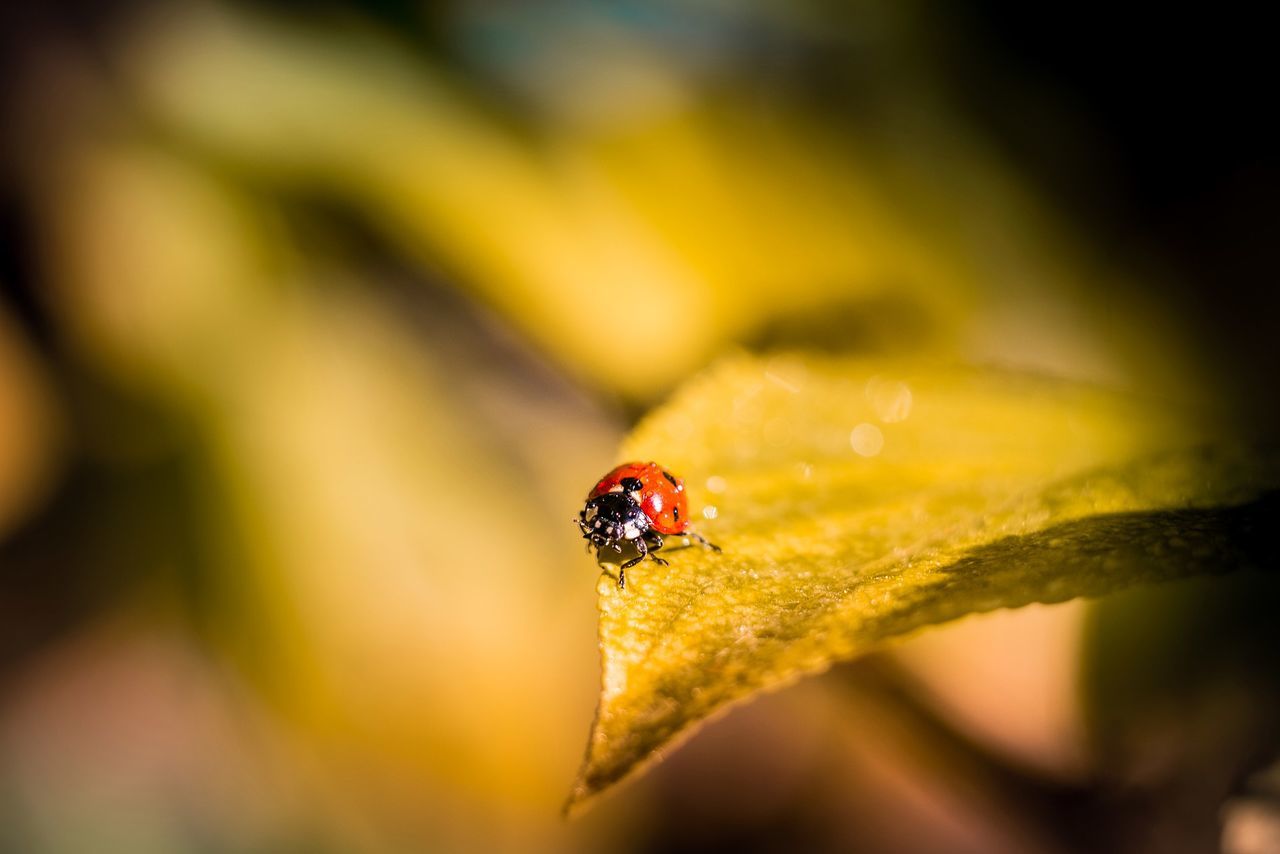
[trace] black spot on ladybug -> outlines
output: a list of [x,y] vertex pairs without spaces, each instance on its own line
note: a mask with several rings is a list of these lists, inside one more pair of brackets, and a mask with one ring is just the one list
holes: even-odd
[[639,479],[632,477],[626,477],[619,482],[625,492],[634,492],[639,491],[643,488],[643,484]]
[[675,521],[679,521],[680,517],[679,507],[678,505],[673,507],[673,516]]
[[680,487],[676,479],[671,473],[664,470],[662,473],[665,478],[670,482],[673,487],[680,488]]

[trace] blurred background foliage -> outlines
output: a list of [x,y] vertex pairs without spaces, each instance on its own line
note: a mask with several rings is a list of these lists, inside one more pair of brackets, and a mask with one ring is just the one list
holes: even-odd
[[970,620],[733,711],[624,792],[570,825],[556,815],[582,751],[597,686],[593,567],[569,521],[635,417],[723,351],[797,347],[1002,363],[1197,404],[1220,432],[1270,440],[1276,428],[1275,138],[1267,128],[1264,28],[1226,13],[1126,17],[1115,10],[869,2],[339,2],[288,4],[58,1],[4,7],[0,259],[0,849],[28,851],[641,851],[704,850],[1199,851],[1276,834],[1275,788],[1252,775],[1276,759],[1275,584],[1246,575]]

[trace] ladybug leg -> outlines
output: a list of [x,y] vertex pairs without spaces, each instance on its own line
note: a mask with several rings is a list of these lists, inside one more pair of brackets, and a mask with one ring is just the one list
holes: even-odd
[[[652,531],[635,540],[637,555],[622,565],[623,570],[628,567],[633,566],[648,557],[650,561],[668,567],[668,563],[653,553],[662,547],[662,536],[656,531]],[[654,538],[657,538],[657,543],[654,543]]]
[[[635,564],[641,558],[637,558],[621,564],[618,570],[617,580],[619,589],[625,589],[625,569]],[[621,544],[617,542],[609,543],[609,547],[620,555],[624,553]],[[606,569],[606,574],[609,574]]]
[[655,563],[665,566],[669,565],[668,561],[652,553],[662,548],[664,544],[664,540],[661,534],[655,531],[650,531],[645,534],[646,548],[646,553]]
[[691,531],[686,531],[686,535],[697,541],[704,547],[718,553],[722,551],[720,547],[712,543],[698,533]]
[[636,557],[632,558],[621,565],[620,569],[623,570],[641,562],[647,556],[649,556],[649,547],[644,536],[634,540],[635,549],[638,553]]

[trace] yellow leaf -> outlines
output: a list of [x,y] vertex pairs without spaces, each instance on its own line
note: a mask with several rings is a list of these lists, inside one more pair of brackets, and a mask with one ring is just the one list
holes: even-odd
[[623,778],[723,707],[923,628],[975,612],[1100,595],[1129,585],[1261,563],[1261,531],[1274,524],[1275,502],[1256,500],[1280,481],[1276,459],[1241,442],[1211,442],[1214,431],[1176,407],[1132,395],[1022,374],[916,364],[792,356],[757,359],[742,355],[688,383],[672,402],[641,424],[625,447],[626,458],[660,461],[685,477],[700,530],[724,549],[720,555],[699,549],[665,551],[670,567],[645,562],[628,571],[625,591],[603,576],[599,586],[603,687],[587,755],[569,804],[575,807]]

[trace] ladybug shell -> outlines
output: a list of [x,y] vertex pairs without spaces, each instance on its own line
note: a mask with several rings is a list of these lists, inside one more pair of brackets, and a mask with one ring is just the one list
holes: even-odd
[[649,519],[654,530],[664,534],[679,534],[686,531],[689,523],[687,500],[682,480],[654,462],[643,463],[632,462],[623,464],[612,470],[601,479],[588,496],[588,500],[606,493],[624,491],[620,481],[626,478],[634,478],[642,484],[637,498],[642,510]]

